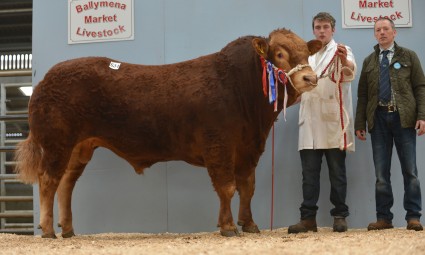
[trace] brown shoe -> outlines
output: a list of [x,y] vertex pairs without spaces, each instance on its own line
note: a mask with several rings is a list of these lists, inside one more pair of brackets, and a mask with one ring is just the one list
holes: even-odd
[[304,233],[310,231],[317,232],[317,227],[316,220],[314,219],[304,219],[306,220],[301,220],[300,222],[294,225],[289,226],[288,230],[288,234]]
[[410,219],[406,222],[408,223],[407,225],[407,229],[409,230],[422,231],[423,229],[423,227],[418,219]]
[[371,223],[368,226],[368,231],[373,230],[378,230],[389,229],[394,228],[391,222],[391,221],[386,220],[382,219],[378,219],[377,222]]
[[336,232],[346,232],[347,230],[347,223],[344,217],[343,217],[338,216],[334,217],[333,231]]

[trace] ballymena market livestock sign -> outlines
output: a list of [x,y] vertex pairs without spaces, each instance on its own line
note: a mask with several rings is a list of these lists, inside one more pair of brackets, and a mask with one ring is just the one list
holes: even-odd
[[341,0],[342,12],[342,28],[373,28],[375,21],[380,17],[387,17],[394,21],[396,27],[412,27],[412,11],[411,0],[386,0],[388,1],[381,0],[375,1],[357,0]]
[[88,43],[109,41],[130,40],[134,40],[134,0],[104,1],[70,0],[68,0],[68,44],[83,43]]

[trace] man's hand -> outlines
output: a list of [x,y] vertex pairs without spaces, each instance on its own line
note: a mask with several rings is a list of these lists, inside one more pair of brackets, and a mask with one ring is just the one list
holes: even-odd
[[356,133],[357,138],[363,141],[367,140],[366,139],[366,131],[364,130],[356,130],[355,135]]
[[418,120],[416,123],[415,129],[419,130],[417,132],[418,136],[420,136],[424,134],[425,134],[425,120]]
[[342,66],[346,66],[347,60],[347,50],[345,46],[346,45],[340,44],[338,44],[337,47],[337,52],[336,54],[340,57],[341,61],[341,63],[344,65]]
[[[348,51],[347,53],[347,48],[342,44],[338,44],[336,53],[339,57],[341,61],[341,63],[343,67],[347,67],[352,70],[354,70],[354,65],[351,61],[347,59]],[[348,70],[344,70],[344,74],[346,75],[350,75],[350,71]]]

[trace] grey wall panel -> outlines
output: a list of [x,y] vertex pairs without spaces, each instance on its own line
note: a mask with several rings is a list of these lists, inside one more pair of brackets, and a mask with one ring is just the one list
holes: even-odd
[[143,175],[137,175],[134,170],[126,161],[116,157],[110,150],[98,149],[93,159],[87,167],[82,178],[77,183],[74,194],[73,207],[74,207],[75,227],[79,233],[108,232],[163,232],[167,231],[167,223],[165,220],[167,215],[166,190],[166,167],[165,163],[159,163],[146,170]]
[[194,167],[186,163],[174,161],[167,164],[168,212],[168,232],[190,232],[213,231],[217,229],[217,225],[219,206],[219,200],[211,182],[206,168]]

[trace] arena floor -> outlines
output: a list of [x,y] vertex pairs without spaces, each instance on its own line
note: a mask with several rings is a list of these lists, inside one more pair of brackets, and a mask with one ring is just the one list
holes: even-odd
[[8,234],[0,234],[0,254],[41,254],[45,255],[56,254],[71,254],[75,255],[84,254],[168,254],[273,254],[336,254],[340,255],[347,254],[353,255],[358,254],[382,254],[388,255],[395,254],[399,255],[406,254],[425,254],[425,232],[409,231],[403,228],[380,231],[368,231],[364,229],[352,229],[344,233],[333,233],[331,228],[320,228],[317,233],[310,232],[305,234],[289,235],[286,228],[282,228],[271,231],[263,229],[260,234],[248,234],[242,233],[240,237],[226,238],[220,236],[218,232],[186,234],[173,234],[169,233],[159,234],[124,233],[111,233],[87,235],[78,235],[69,239],[58,238],[54,240],[50,239],[43,239],[39,236],[27,236]]

